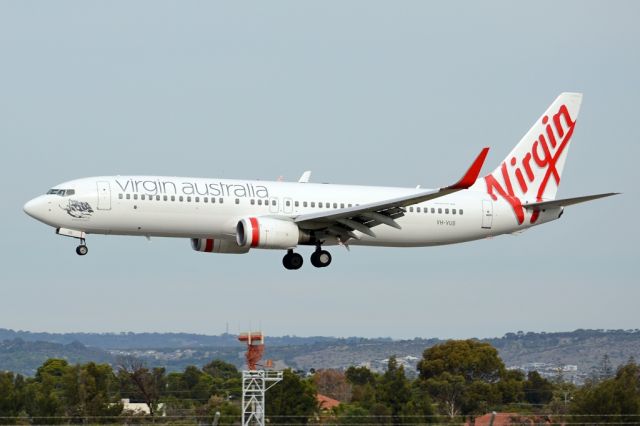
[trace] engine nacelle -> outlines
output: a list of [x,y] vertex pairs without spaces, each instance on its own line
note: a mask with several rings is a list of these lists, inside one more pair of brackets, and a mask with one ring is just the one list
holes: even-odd
[[288,249],[296,247],[299,243],[309,241],[309,235],[301,231],[295,223],[291,221],[267,217],[248,217],[239,221],[236,227],[236,241],[239,246],[249,248],[278,249]]
[[239,246],[234,240],[214,239],[198,239],[192,238],[191,243],[192,249],[196,251],[211,253],[240,254],[246,253],[249,251],[250,247]]

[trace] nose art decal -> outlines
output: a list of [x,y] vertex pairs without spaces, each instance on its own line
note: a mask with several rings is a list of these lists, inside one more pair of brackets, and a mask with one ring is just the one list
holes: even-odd
[[60,204],[59,207],[63,210],[67,212],[67,214],[74,218],[82,219],[86,219],[90,217],[94,211],[91,207],[89,203],[75,200],[68,200],[68,204]]

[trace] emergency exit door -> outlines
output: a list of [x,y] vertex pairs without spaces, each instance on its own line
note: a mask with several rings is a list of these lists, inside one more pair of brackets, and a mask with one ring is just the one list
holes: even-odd
[[491,229],[492,225],[493,217],[493,204],[491,200],[482,200],[482,228],[487,229]]

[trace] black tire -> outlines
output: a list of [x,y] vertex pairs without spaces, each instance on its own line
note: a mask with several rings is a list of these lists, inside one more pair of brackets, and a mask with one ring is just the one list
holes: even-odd
[[320,268],[329,266],[331,262],[332,258],[329,252],[324,250],[317,250],[312,253],[310,260],[313,266]]
[[289,265],[290,265],[290,269],[295,270],[300,269],[300,268],[303,264],[304,263],[303,258],[299,253],[292,253],[288,256],[290,256]]
[[311,254],[310,259],[311,263],[314,267],[319,268],[323,266],[320,262],[319,257],[319,251],[315,251]]
[[79,256],[83,256],[87,254],[88,252],[88,248],[86,245],[82,244],[76,247],[76,252]]
[[283,265],[287,270],[291,270],[292,269],[291,264],[291,255],[292,254],[288,253],[283,257],[282,261]]

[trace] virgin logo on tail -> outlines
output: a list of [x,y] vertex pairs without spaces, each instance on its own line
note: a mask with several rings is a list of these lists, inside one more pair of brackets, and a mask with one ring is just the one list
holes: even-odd
[[[543,130],[533,141],[519,158],[512,156],[503,161],[500,168],[484,178],[486,183],[487,192],[495,202],[499,195],[510,204],[520,225],[525,221],[525,213],[521,199],[535,201],[543,201],[543,196],[551,178],[553,178],[555,185],[559,185],[561,176],[557,168],[558,161],[568,145],[575,127],[575,121],[571,116],[566,104],[562,104],[550,120],[548,115],[544,115],[541,120]],[[540,213],[537,211],[532,214],[530,222],[535,223]]]

